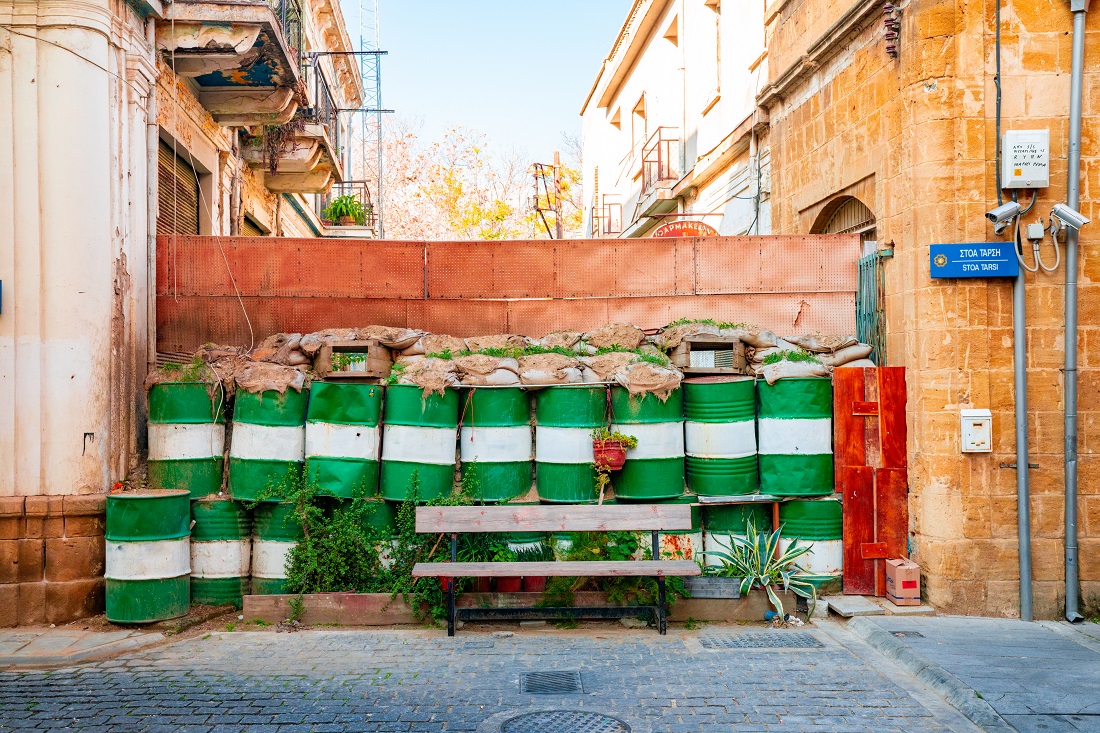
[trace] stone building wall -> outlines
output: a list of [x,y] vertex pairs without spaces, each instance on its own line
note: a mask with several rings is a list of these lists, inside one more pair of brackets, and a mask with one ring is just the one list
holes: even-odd
[[[759,99],[770,111],[774,230],[780,234],[816,231],[841,196],[856,196],[875,213],[879,246],[894,248],[885,266],[888,364],[907,366],[911,528],[915,558],[924,569],[926,598],[947,612],[1012,616],[1019,613],[1016,493],[1014,451],[1011,281],[930,279],[928,245],[995,239],[984,213],[996,204],[995,162],[994,1],[912,0],[901,13],[900,58],[886,54],[881,4],[843,0],[792,0],[768,4],[769,82]],[[1031,508],[1036,616],[1059,617],[1064,603],[1063,388],[1063,265],[1055,274],[1027,275],[1029,432],[1031,443]],[[1065,0],[1007,0],[1002,11],[1003,128],[1051,130],[1051,183],[1024,222],[1047,216],[1053,203],[1065,201],[1072,16]],[[1094,225],[1081,232],[1080,349],[1080,541],[1082,604],[1095,609],[1100,602],[1100,380],[1100,233]],[[1100,12],[1088,15],[1081,210],[1094,219],[1100,208]],[[961,454],[959,409],[986,406],[993,411],[993,454]],[[847,13],[856,20],[831,39],[817,18],[843,19]],[[1049,264],[1055,256],[1047,239],[1042,253]]]

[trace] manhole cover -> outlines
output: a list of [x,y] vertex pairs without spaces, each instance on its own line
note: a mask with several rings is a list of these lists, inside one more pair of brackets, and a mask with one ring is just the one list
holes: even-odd
[[891,633],[895,636],[901,638],[924,638],[922,633],[915,631],[893,631],[889,633]]
[[821,648],[825,646],[811,634],[796,632],[776,631],[738,634],[718,634],[701,636],[699,640],[703,647],[709,649],[745,649],[768,648]]
[[508,720],[501,726],[501,733],[630,733],[630,727],[618,719],[596,713],[575,711],[545,711],[522,715]]
[[486,641],[466,641],[463,646],[464,649],[485,649],[494,647],[494,642]]
[[521,691],[526,694],[577,694],[583,692],[581,680],[579,672],[561,671],[523,673],[521,677]]

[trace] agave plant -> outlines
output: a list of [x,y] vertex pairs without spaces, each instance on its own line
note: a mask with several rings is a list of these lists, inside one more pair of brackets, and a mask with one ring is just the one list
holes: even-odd
[[781,527],[770,533],[758,531],[754,522],[749,520],[745,537],[730,536],[731,548],[729,552],[719,551],[708,551],[700,554],[713,556],[722,561],[722,565],[712,570],[713,574],[722,577],[742,578],[739,592],[745,596],[754,588],[762,587],[766,590],[769,600],[782,619],[785,615],[782,601],[776,591],[777,585],[809,600],[811,615],[816,604],[817,595],[815,586],[807,580],[796,575],[795,572],[806,572],[805,568],[795,561],[811,550],[812,544],[800,545],[797,538],[784,551],[776,554],[780,539]]

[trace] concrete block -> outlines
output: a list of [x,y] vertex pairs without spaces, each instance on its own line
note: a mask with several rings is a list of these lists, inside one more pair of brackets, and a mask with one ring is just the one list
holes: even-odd
[[843,617],[849,618],[859,616],[885,615],[885,609],[867,597],[854,595],[835,595],[824,598],[832,611]]
[[17,540],[18,548],[18,562],[16,582],[20,583],[35,582],[41,581],[44,576],[44,541],[39,539],[23,539]]
[[66,582],[45,582],[45,620],[50,623],[60,624],[102,613],[104,609],[105,581],[101,578],[88,578]]
[[18,625],[18,585],[14,584],[0,584],[0,628],[14,627]]
[[931,606],[926,604],[922,604],[918,606],[899,606],[884,598],[879,598],[878,602],[886,611],[887,615],[910,616],[936,616],[936,610]]
[[102,537],[73,537],[45,539],[45,578],[49,581],[70,581],[94,578],[102,575],[105,567],[105,543]]
[[32,625],[45,623],[46,617],[46,606],[45,583],[39,582],[35,583],[21,583],[16,586],[18,590],[17,601],[17,607],[18,625]]

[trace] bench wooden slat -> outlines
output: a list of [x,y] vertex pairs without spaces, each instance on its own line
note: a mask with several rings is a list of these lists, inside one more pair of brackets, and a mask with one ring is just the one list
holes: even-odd
[[536,532],[674,531],[692,529],[691,506],[686,504],[666,504],[662,505],[633,505],[593,506],[589,505],[543,506],[519,505],[451,507],[416,507],[416,533],[483,533],[529,531]]
[[519,576],[544,577],[672,577],[697,576],[701,574],[700,566],[693,561],[670,560],[666,561],[568,561],[496,563],[492,562],[416,563],[412,571],[412,577],[447,577],[451,578]]

